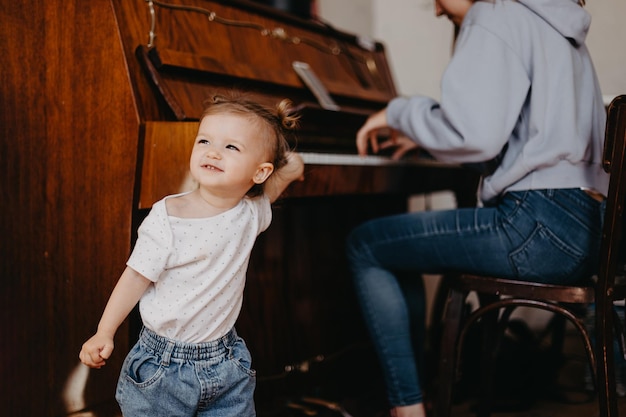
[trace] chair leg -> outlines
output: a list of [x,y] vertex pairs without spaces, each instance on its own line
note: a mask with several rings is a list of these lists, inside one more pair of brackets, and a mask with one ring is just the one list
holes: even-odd
[[[615,336],[617,339],[620,350],[620,356],[624,359],[626,359],[626,343],[624,331],[624,327],[622,323],[622,319],[619,316],[618,312],[614,308],[613,313],[614,311],[613,318],[614,322]],[[626,308],[624,311],[626,315]]]
[[550,330],[552,334],[551,340],[551,344],[550,348],[554,353],[559,354],[563,352],[565,338],[566,320],[563,316],[559,314],[555,314],[552,318],[549,324]]
[[[495,376],[495,363],[502,334],[505,329],[499,329],[498,310],[494,310],[485,314],[480,318],[480,322],[482,329],[482,356],[480,360],[482,372],[480,377],[481,391],[477,411],[477,417],[489,417],[493,408],[494,398],[493,388],[493,383]],[[486,295],[479,295],[480,305],[486,305],[498,299],[498,296]]]
[[614,349],[613,342],[614,338],[613,307],[612,300],[608,297],[599,297],[596,303],[596,349],[595,353],[596,359],[596,387],[598,398],[599,409],[601,417],[618,417],[615,372]]
[[449,417],[451,413],[453,395],[453,388],[456,382],[456,352],[457,340],[462,319],[464,312],[464,306],[466,294],[457,290],[451,289],[448,293],[442,317],[442,324],[440,354],[439,369],[437,377],[437,401],[435,405],[435,417]]

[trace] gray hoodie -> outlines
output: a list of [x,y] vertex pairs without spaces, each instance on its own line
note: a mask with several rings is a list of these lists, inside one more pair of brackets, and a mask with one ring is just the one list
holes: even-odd
[[388,104],[387,115],[389,125],[403,132],[440,161],[455,163],[474,163],[487,161],[497,156],[506,145],[506,151],[498,168],[481,183],[480,197],[482,201],[490,200],[506,191],[534,189],[587,187],[607,195],[608,177],[601,165],[606,115],[598,82],[589,53],[584,43],[591,19],[589,14],[573,0],[495,0],[476,2],[467,13],[460,29],[452,58],[442,77],[440,103],[425,96],[397,97]]

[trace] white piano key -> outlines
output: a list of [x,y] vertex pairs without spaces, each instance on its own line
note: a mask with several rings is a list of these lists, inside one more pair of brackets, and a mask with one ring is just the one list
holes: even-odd
[[444,166],[449,165],[431,159],[421,158],[394,160],[387,156],[373,155],[361,156],[354,154],[315,153],[313,152],[302,152],[301,155],[305,164],[314,165],[341,165],[364,166],[379,166],[402,165]]

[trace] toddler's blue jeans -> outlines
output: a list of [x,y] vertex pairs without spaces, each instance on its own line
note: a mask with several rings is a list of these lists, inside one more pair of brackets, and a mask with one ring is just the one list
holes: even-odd
[[604,203],[598,202],[580,189],[550,189],[507,193],[492,205],[486,207],[409,213],[371,220],[354,229],[347,241],[347,252],[359,301],[364,318],[382,367],[389,402],[393,407],[423,402],[414,353],[420,350],[412,345],[410,309],[420,311],[408,305],[398,278],[411,272],[417,281],[424,274],[444,274],[448,272],[465,272],[520,280],[560,284],[575,283],[596,273],[604,207]]
[[195,344],[182,343],[158,335],[143,327],[139,340],[129,353],[124,362],[117,387],[116,398],[125,417],[181,417],[186,416],[209,417],[256,416],[253,397],[256,381],[255,371],[251,367],[251,357],[243,339],[239,337],[234,329],[221,338],[210,342]]

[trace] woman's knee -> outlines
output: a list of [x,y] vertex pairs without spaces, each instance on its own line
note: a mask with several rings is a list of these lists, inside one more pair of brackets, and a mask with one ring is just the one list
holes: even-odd
[[[348,260],[351,265],[362,262],[370,258],[368,246],[369,238],[369,223],[363,223],[350,231],[345,240],[345,249]],[[369,255],[364,256],[365,252]]]

